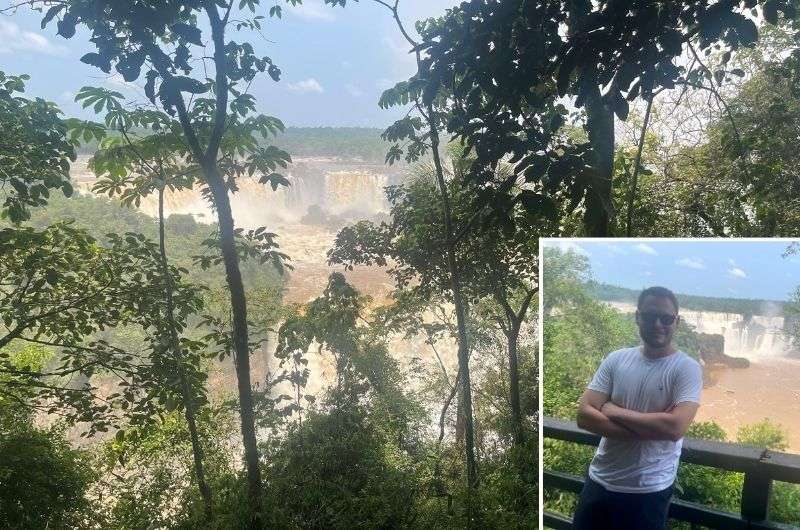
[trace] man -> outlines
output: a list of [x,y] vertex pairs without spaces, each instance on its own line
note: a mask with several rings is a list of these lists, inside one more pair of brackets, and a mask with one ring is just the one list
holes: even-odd
[[679,321],[677,299],[671,291],[662,287],[651,287],[641,292],[637,303],[636,320],[643,345],[611,352],[602,362],[580,400],[577,421],[579,426],[603,437],[590,466],[588,476],[576,509],[573,526],[574,530],[663,530],[666,525],[668,510],[682,446],[682,439],[699,406],[702,383],[702,372],[699,364],[685,353],[676,349],[672,340]]

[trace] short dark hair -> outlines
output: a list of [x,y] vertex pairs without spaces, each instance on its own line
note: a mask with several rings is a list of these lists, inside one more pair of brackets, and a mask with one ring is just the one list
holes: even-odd
[[679,305],[675,295],[672,291],[664,287],[658,286],[654,286],[644,289],[639,295],[637,305],[637,310],[641,309],[641,307],[644,301],[648,296],[652,296],[662,298],[668,298],[674,306],[677,313]]

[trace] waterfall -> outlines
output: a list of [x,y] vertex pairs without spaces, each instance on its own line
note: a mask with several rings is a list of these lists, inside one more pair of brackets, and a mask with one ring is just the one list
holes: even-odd
[[[375,164],[319,158],[299,158],[282,173],[291,185],[274,190],[268,185],[258,183],[256,178],[242,178],[237,181],[238,191],[231,195],[231,203],[238,226],[250,228],[266,225],[299,223],[313,205],[325,213],[355,219],[386,212],[388,208],[383,187],[402,179],[398,170]],[[215,222],[215,215],[201,193],[200,186],[189,190],[169,191],[165,194],[165,214],[191,214],[200,222],[209,223]],[[79,162],[76,166],[73,177],[82,193],[90,193],[95,178]],[[157,197],[153,194],[142,201],[139,208],[143,213],[153,216],[157,215]]]

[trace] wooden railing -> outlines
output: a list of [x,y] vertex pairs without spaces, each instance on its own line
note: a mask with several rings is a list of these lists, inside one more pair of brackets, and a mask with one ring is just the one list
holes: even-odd
[[[785,525],[769,521],[769,508],[773,481],[779,481],[800,484],[800,455],[782,453],[736,444],[686,438],[683,444],[681,461],[745,474],[741,497],[741,512],[737,514],[718,510],[699,504],[673,498],[669,511],[670,518],[714,529],[729,530],[800,530],[800,527]],[[573,422],[545,417],[543,423],[543,437],[594,446],[599,445],[600,437],[581,429]],[[544,487],[580,493],[585,478],[570,474],[545,469],[543,473]],[[545,510],[543,515],[545,526],[557,530],[573,528],[570,518]],[[800,505],[796,509],[800,520]]]

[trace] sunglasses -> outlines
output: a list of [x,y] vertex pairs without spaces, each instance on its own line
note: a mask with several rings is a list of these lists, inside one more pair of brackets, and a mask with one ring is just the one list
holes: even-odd
[[639,317],[642,321],[644,323],[649,326],[653,325],[658,321],[664,326],[669,326],[673,324],[677,319],[677,315],[671,314],[650,313],[644,312],[646,313],[638,313]]

